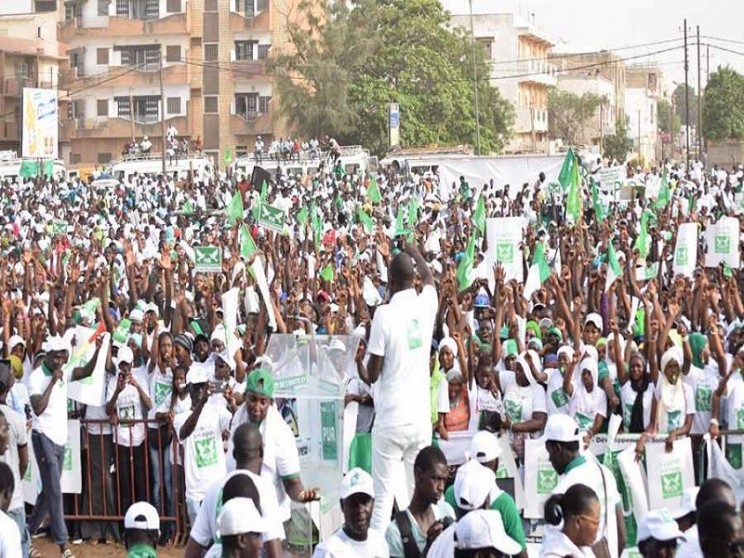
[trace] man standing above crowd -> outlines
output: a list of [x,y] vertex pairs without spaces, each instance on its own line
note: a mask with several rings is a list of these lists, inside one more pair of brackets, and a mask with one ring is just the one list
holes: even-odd
[[[388,524],[393,504],[392,487],[395,469],[402,460],[406,469],[409,499],[414,487],[413,466],[417,453],[431,441],[430,412],[430,399],[414,395],[429,393],[429,354],[438,305],[437,295],[432,274],[425,260],[416,247],[411,245],[402,253],[395,256],[390,264],[389,279],[390,303],[378,308],[373,319],[368,347],[369,356],[366,383],[377,382],[376,419],[372,434],[372,467],[375,491],[375,507],[372,522],[372,528],[382,531]],[[414,288],[414,278],[417,271],[423,285],[420,295]],[[408,506],[408,501],[398,502],[401,508]]]

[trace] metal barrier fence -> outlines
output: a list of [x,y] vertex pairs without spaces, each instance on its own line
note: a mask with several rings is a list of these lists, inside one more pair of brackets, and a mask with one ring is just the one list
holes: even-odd
[[148,501],[157,508],[161,519],[161,532],[175,542],[185,542],[188,536],[186,507],[184,493],[182,461],[177,440],[170,424],[161,420],[132,420],[113,422],[106,419],[81,419],[81,458],[82,490],[80,494],[67,495],[65,503],[65,519],[69,521],[89,522],[89,530],[98,529],[100,538],[104,538],[110,526],[116,534],[116,525],[122,521],[130,504],[137,501]]

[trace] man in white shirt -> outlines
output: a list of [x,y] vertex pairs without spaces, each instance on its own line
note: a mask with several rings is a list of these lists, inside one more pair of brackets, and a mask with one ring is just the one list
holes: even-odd
[[114,433],[118,482],[122,512],[134,502],[147,500],[146,487],[146,478],[149,470],[146,465],[145,427],[142,421],[152,405],[148,390],[148,380],[144,366],[133,370],[134,355],[130,347],[126,346],[119,349],[115,361],[118,374],[108,380],[106,394],[106,413],[116,425]]
[[29,531],[34,534],[44,518],[49,515],[52,537],[62,553],[72,555],[67,545],[68,535],[63,514],[62,498],[60,482],[64,457],[64,447],[67,442],[68,433],[67,418],[67,386],[70,381],[77,381],[92,375],[101,345],[101,337],[96,340],[97,350],[85,366],[69,370],[63,369],[69,357],[69,346],[60,336],[54,336],[47,339],[47,352],[41,365],[32,372],[29,381],[30,400],[33,411],[32,442],[35,456],[38,464],[42,488],[28,523]]
[[389,558],[389,553],[387,543],[382,535],[370,527],[370,522],[374,505],[374,487],[372,477],[361,468],[353,468],[344,477],[339,494],[341,507],[344,517],[344,524],[328,539],[319,544],[314,551],[313,558]]
[[[376,383],[377,393],[375,399],[376,419],[372,432],[372,465],[376,503],[371,527],[380,530],[385,529],[389,521],[393,503],[392,481],[396,470],[403,461],[407,477],[409,499],[414,487],[413,466],[417,453],[431,441],[430,410],[429,386],[430,381],[429,355],[438,302],[433,276],[424,258],[414,246],[407,246],[407,253],[397,254],[390,264],[389,275],[390,303],[377,308],[372,324],[368,347],[369,359],[366,378],[361,378],[368,384]],[[415,270],[418,274],[424,287],[418,295],[413,285]],[[408,499],[397,502],[402,509],[408,505]]]
[[4,419],[7,425],[8,439],[6,452],[0,446],[0,461],[8,464],[13,471],[15,489],[6,514],[16,522],[19,530],[24,557],[28,555],[30,543],[30,538],[26,525],[25,506],[21,481],[28,465],[28,438],[26,430],[26,421],[24,416],[16,412],[7,405],[7,398],[14,383],[14,378],[8,361],[0,361],[0,415],[4,415]]
[[21,538],[15,523],[6,513],[10,504],[14,491],[14,476],[9,466],[5,463],[0,463],[0,557],[5,558],[22,558],[21,543]]
[[193,525],[207,487],[214,478],[223,478],[227,471],[222,441],[222,433],[228,430],[232,416],[226,408],[215,405],[207,404],[214,387],[209,381],[208,373],[204,366],[192,366],[187,375],[187,383],[190,390],[192,406],[191,412],[181,413],[174,418],[174,429],[184,449],[185,494],[188,514],[191,524]]

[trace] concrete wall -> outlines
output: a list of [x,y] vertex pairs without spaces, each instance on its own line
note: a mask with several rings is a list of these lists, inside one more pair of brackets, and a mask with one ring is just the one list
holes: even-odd
[[725,142],[708,142],[706,154],[706,165],[709,167],[714,165],[723,167],[729,169],[738,164],[744,162],[744,141],[727,141]]

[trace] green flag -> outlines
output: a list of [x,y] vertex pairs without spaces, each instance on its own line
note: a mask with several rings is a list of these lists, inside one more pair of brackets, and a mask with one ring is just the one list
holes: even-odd
[[370,176],[370,184],[367,191],[367,198],[374,204],[380,203],[382,200],[382,196],[378,185],[376,176]]
[[246,226],[242,224],[240,231],[240,255],[247,260],[258,250],[253,239]]
[[649,252],[650,248],[648,238],[648,224],[649,214],[645,209],[641,217],[641,225],[640,232],[633,245],[633,249],[638,249],[639,251],[640,258],[645,259]]
[[315,204],[311,205],[311,227],[313,231],[314,235],[314,242],[316,246],[320,244],[322,233],[322,225],[319,218]]
[[367,231],[371,233],[374,229],[375,226],[373,221],[366,212],[359,208],[358,211],[358,219],[360,223],[364,226]]
[[671,197],[671,193],[667,175],[666,167],[662,173],[660,190],[656,201],[654,206],[657,211],[662,210],[669,204]]
[[595,214],[595,218],[598,223],[604,220],[604,210],[599,200],[599,196],[598,191],[596,184],[593,179],[590,179],[590,188],[593,206]]
[[456,276],[458,284],[458,290],[461,292],[469,288],[473,281],[472,275],[475,251],[475,235],[471,234],[464,254],[457,267]]
[[308,219],[308,211],[306,206],[302,206],[304,207],[298,212],[296,216],[299,223],[304,226],[307,223]]
[[327,282],[332,282],[334,278],[334,273],[332,265],[328,264],[320,270],[319,274],[322,279]]
[[532,260],[532,264],[528,272],[527,278],[525,282],[523,295],[526,300],[530,300],[532,296],[550,276],[551,270],[545,255],[545,248],[543,242],[538,242],[535,248],[535,252]]
[[183,214],[187,216],[192,215],[195,211],[194,205],[193,204],[191,200],[189,199],[184,203],[181,210]]
[[230,225],[233,225],[243,219],[243,204],[241,192],[237,189],[231,201],[226,208],[225,211],[227,219]]
[[418,221],[418,212],[419,210],[418,205],[418,201],[416,197],[412,195],[409,202],[408,217],[408,224],[410,228],[415,228]]
[[485,234],[486,224],[486,215],[485,202],[482,193],[479,197],[475,211],[473,217],[474,225],[481,235]]
[[607,257],[608,262],[607,265],[606,282],[604,291],[607,292],[615,281],[622,276],[622,268],[621,268],[612,242],[610,240],[608,248]]
[[268,195],[267,188],[267,184],[265,180],[262,183],[261,191],[259,201],[253,206],[252,213],[255,220],[258,220],[261,213],[261,208],[263,204],[266,200]]
[[564,159],[558,178],[558,180],[565,192],[569,187],[573,178],[573,171],[577,162],[572,148],[569,148]]
[[[566,207],[567,215],[570,215],[573,219],[574,223],[578,223],[580,219],[582,211],[582,204],[580,190],[580,175],[577,161],[576,161],[574,156],[574,162],[571,167],[568,185],[568,192],[566,202]],[[571,150],[571,155],[574,154]]]
[[404,213],[403,206],[399,204],[396,218],[395,229],[395,236],[406,235],[409,231],[405,228],[404,221]]

